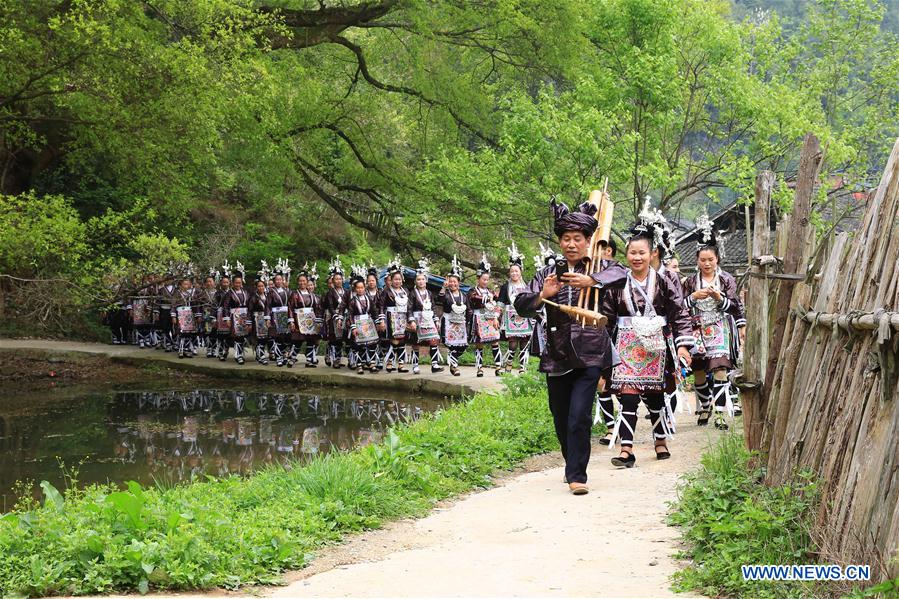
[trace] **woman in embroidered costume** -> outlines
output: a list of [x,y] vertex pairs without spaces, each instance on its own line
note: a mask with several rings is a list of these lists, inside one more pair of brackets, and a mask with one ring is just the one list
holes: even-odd
[[513,242],[509,250],[509,280],[501,286],[498,299],[502,309],[502,334],[508,345],[505,357],[505,369],[507,373],[511,372],[514,354],[517,358],[519,374],[523,373],[526,369],[529,356],[530,344],[534,329],[534,320],[520,316],[514,309],[514,300],[518,293],[527,289],[527,285],[524,281],[522,275],[524,257]]
[[467,301],[470,312],[470,320],[469,325],[470,341],[475,347],[476,376],[483,377],[483,348],[485,344],[489,344],[492,350],[496,376],[501,376],[503,367],[502,352],[500,347],[499,308],[496,302],[497,298],[493,291],[489,289],[491,266],[484,253],[479,264],[477,272],[477,283],[468,293]]
[[268,290],[267,297],[266,313],[269,318],[270,352],[270,360],[273,356],[278,367],[285,366],[289,368],[293,366],[295,361],[290,360],[287,355],[291,342],[291,323],[293,319],[289,304],[290,293],[287,286],[290,269],[286,260],[279,259],[274,272],[273,281],[274,285]]
[[[555,431],[565,460],[565,481],[574,495],[587,494],[587,467],[590,456],[593,405],[600,380],[608,378],[613,362],[612,346],[605,327],[584,326],[557,308],[544,304],[544,299],[565,306],[577,306],[582,289],[597,288],[606,295],[608,286],[621,285],[627,273],[621,265],[603,259],[595,270],[587,261],[588,247],[597,228],[596,205],[584,202],[574,210],[552,200],[551,205],[555,231],[563,255],[556,264],[539,269],[525,291],[519,292],[514,301],[515,309],[521,316],[534,317],[543,306],[546,314],[546,341],[540,356],[540,372],[546,374],[549,405],[553,418]],[[557,269],[565,271],[561,278],[557,275]]]
[[[652,267],[669,282],[671,289],[676,291],[679,304],[683,305],[683,289],[678,273],[670,268],[668,264],[674,253],[675,246],[668,221],[658,209],[653,210],[650,205],[650,197],[647,196],[643,209],[638,216],[641,223],[649,229],[653,237],[654,250],[652,250],[650,262]],[[674,390],[666,390],[663,397],[665,409],[663,414],[671,433],[675,432],[675,419],[674,415],[677,404],[676,386]],[[648,413],[647,418],[651,419],[652,415]]]
[[447,349],[447,361],[450,367],[450,373],[454,376],[460,376],[459,367],[459,359],[468,347],[468,335],[467,331],[468,315],[468,306],[465,294],[459,289],[462,278],[462,267],[454,254],[450,271],[445,280],[444,287],[437,298],[443,308],[443,314],[441,320],[441,337]]
[[219,287],[215,296],[214,321],[215,353],[219,360],[223,362],[227,360],[230,349],[230,323],[225,321],[225,314],[224,301],[231,289],[232,282],[231,275],[231,267],[226,260],[219,275]]
[[[366,278],[366,294],[373,305],[378,306],[379,302],[378,269],[371,263],[367,269]],[[379,370],[383,369],[384,365],[383,359],[385,354],[389,347],[390,343],[386,336],[386,332],[378,330],[379,342],[376,351],[376,365]]]
[[344,273],[338,256],[330,265],[329,274],[330,286],[323,299],[324,317],[328,327],[328,338],[327,353],[329,365],[336,369],[343,367],[341,363],[345,336],[346,296],[343,286]]
[[195,310],[199,308],[199,304],[195,299],[192,287],[192,278],[189,274],[180,278],[178,288],[173,297],[172,309],[170,315],[174,328],[178,333],[177,342],[179,358],[192,358],[196,352],[196,340],[198,328]]
[[248,310],[252,332],[251,339],[254,345],[255,357],[257,362],[263,365],[269,364],[266,355],[266,348],[269,338],[269,333],[267,309],[267,294],[268,280],[270,275],[267,263],[263,260],[261,268],[257,273],[254,283],[255,290],[249,295]]
[[410,336],[413,345],[412,354],[412,371],[415,375],[420,373],[419,363],[421,350],[427,348],[430,353],[431,372],[435,373],[444,370],[440,364],[439,349],[440,334],[435,315],[436,302],[433,294],[427,287],[428,277],[430,273],[428,258],[423,258],[418,262],[419,266],[416,272],[415,285],[411,293],[409,327],[412,331]]
[[320,338],[321,328],[323,321],[323,313],[322,302],[310,287],[310,277],[307,263],[297,275],[297,289],[290,294],[289,306],[295,320],[291,325],[291,345],[288,359],[294,363],[305,344],[305,367],[310,368],[316,367],[317,358],[316,354]]
[[664,414],[664,391],[674,391],[675,369],[679,360],[689,365],[691,358],[689,349],[693,344],[692,329],[688,313],[680,303],[678,293],[666,277],[661,276],[651,265],[651,255],[655,245],[655,234],[651,228],[641,222],[633,228],[625,251],[630,268],[624,286],[608,290],[602,300],[602,311],[608,318],[608,327],[621,361],[613,370],[611,389],[617,394],[621,408],[613,433],[611,444],[620,437],[621,451],[611,462],[618,468],[633,467],[636,460],[633,450],[633,440],[637,424],[637,408],[642,396],[651,414],[657,459],[667,459],[670,455],[666,440],[671,436]]
[[378,306],[379,310],[378,323],[378,329],[384,332],[390,341],[390,346],[385,355],[384,360],[387,372],[391,372],[395,369],[401,373],[408,372],[406,365],[408,351],[406,347],[408,340],[407,336],[409,304],[409,295],[403,285],[403,279],[402,266],[397,255],[387,268],[387,286],[381,291]]
[[206,357],[211,358],[216,356],[216,344],[215,329],[218,294],[217,286],[219,274],[216,269],[210,269],[209,273],[203,278],[203,288],[196,293],[197,310],[201,315],[201,320],[197,336],[197,347],[206,347]]
[[[700,404],[697,424],[706,426],[711,416],[711,406],[714,401],[715,426],[722,429],[729,428],[724,414],[734,415],[734,402],[727,374],[736,364],[746,324],[742,303],[739,298],[736,282],[733,276],[718,267],[722,245],[707,215],[702,215],[697,222],[702,238],[697,254],[698,269],[696,275],[687,278],[684,282],[685,305],[692,311],[696,344],[693,368],[696,394]],[[712,376],[712,381],[707,380],[710,372]]]
[[366,369],[373,373],[377,373],[376,356],[378,337],[375,321],[378,315],[377,305],[372,302],[365,289],[365,268],[360,266],[352,266],[351,291],[347,309],[347,322],[349,329],[351,348],[353,355],[352,362],[355,366],[358,374],[364,374]]
[[244,364],[244,342],[250,331],[249,308],[250,295],[244,287],[245,274],[243,265],[238,261],[235,268],[230,271],[232,286],[222,298],[222,315],[225,322],[229,327],[230,333],[227,343],[229,347],[233,346],[235,353],[235,361],[240,365]]

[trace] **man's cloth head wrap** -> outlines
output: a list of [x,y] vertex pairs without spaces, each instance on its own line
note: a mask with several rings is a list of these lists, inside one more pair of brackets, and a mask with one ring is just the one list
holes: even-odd
[[572,231],[581,231],[586,238],[590,239],[598,226],[598,222],[595,217],[597,210],[596,206],[586,202],[579,205],[575,211],[571,211],[565,203],[558,203],[552,198],[551,204],[554,220],[554,231],[557,237],[561,238],[564,233]]

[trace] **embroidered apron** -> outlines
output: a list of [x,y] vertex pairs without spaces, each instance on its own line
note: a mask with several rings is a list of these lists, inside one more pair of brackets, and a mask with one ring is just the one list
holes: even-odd
[[353,316],[354,322],[353,334],[355,342],[360,345],[372,343],[378,341],[378,335],[375,323],[368,311],[370,305],[367,296],[364,306],[359,296],[355,296],[353,300],[356,306],[356,311],[360,312],[360,314]]
[[[628,275],[624,291],[624,301],[631,316],[618,318],[618,333],[615,347],[622,361],[613,369],[612,380],[613,389],[631,387],[641,390],[660,390],[664,389],[667,345],[663,329],[665,322],[663,317],[657,316],[651,300],[655,292],[656,279],[654,270],[650,270],[646,291]],[[635,306],[632,295],[634,287],[642,295],[645,304],[641,315]]]
[[290,331],[290,320],[287,306],[278,306],[271,309],[271,319],[274,325],[275,333],[279,335],[288,334]]
[[245,307],[231,308],[231,318],[234,337],[244,337],[249,334],[249,325],[247,318],[248,309]]
[[298,331],[301,335],[311,336],[311,335],[319,335],[319,327],[316,322],[315,314],[313,308],[308,308],[304,307],[295,310],[295,318]]
[[444,344],[448,346],[464,346],[468,344],[466,317],[466,306],[462,299],[461,292],[458,300],[463,303],[456,303],[456,298],[450,291],[450,297],[452,301],[451,308],[448,312],[443,314],[444,326]]
[[189,306],[180,306],[176,308],[177,321],[180,332],[188,334],[197,332],[196,320],[195,319],[192,308]]
[[148,301],[146,298],[132,298],[132,321],[135,326],[150,325],[151,323],[151,313]]
[[[731,357],[732,335],[726,315],[718,307],[718,301],[710,297],[695,302],[699,315],[700,327],[699,331],[701,338],[697,340],[705,349],[704,358]],[[720,290],[720,284],[719,271],[716,270],[715,278],[710,284],[706,285],[702,278],[701,273],[696,273],[696,289],[713,288]]]
[[268,338],[268,329],[265,322],[265,316],[264,312],[259,311],[253,313],[253,322],[255,333],[257,338],[261,339]]
[[378,334],[374,321],[369,314],[363,314],[354,317],[355,321],[354,337],[357,344],[366,344],[378,341]]
[[404,339],[406,335],[406,329],[408,322],[407,312],[408,300],[408,296],[404,293],[394,295],[395,306],[387,308],[389,322],[391,335],[394,339]]
[[224,308],[220,307],[216,309],[216,332],[221,333],[226,333],[230,332],[230,325],[224,319]]
[[418,342],[430,341],[435,339],[439,339],[439,331],[435,319],[430,297],[427,291],[423,300],[417,289],[414,291],[418,296],[423,310],[415,313],[415,317],[417,322],[417,336]]

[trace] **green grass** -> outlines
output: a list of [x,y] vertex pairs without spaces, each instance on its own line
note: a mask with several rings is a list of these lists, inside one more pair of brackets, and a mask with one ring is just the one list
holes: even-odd
[[324,456],[303,467],[269,469],[245,478],[214,479],[183,486],[143,488],[132,482],[125,491],[109,485],[79,489],[74,485],[61,494],[46,483],[42,503],[25,502],[0,519],[0,596],[103,593],[116,590],[189,589],[277,582],[281,571],[304,566],[314,550],[351,532],[376,527],[386,520],[425,514],[437,501],[474,488],[490,486],[492,472],[513,467],[529,456],[556,448],[542,377],[531,374],[509,380],[505,392],[479,394],[472,399],[412,425],[391,430],[383,444]]
[[673,588],[678,591],[697,591],[710,596],[766,597],[809,597],[818,593],[809,583],[743,581],[740,566],[744,564],[803,564],[816,563],[809,532],[818,502],[817,484],[810,474],[799,474],[793,486],[769,487],[762,483],[763,471],[752,466],[751,457],[738,434],[730,434],[720,439],[717,445],[705,453],[699,470],[684,477],[669,522],[681,527],[687,548],[679,557],[691,560],[692,564],[675,574]]

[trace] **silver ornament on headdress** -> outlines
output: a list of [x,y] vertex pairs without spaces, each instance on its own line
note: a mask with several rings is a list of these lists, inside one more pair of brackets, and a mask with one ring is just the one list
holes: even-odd
[[265,260],[261,260],[261,267],[257,274],[259,279],[267,284],[270,278],[271,274],[271,270],[269,266]]
[[537,270],[539,270],[549,265],[553,265],[556,260],[556,253],[551,248],[546,246],[541,242],[539,242],[539,253],[534,256],[534,263]]
[[719,259],[723,260],[725,253],[725,243],[724,230],[715,231],[713,222],[706,212],[700,215],[696,221],[696,225],[699,230],[701,237],[699,247],[716,246]]
[[456,255],[454,253],[449,274],[455,276],[461,280],[463,275],[463,269],[461,264]]
[[231,269],[231,274],[232,278],[238,276],[245,279],[245,268],[243,264],[238,260],[235,266],[232,271]]
[[509,257],[509,266],[516,265],[523,267],[524,260],[525,256],[521,253],[519,251],[514,241],[512,241],[511,245],[508,249]]
[[667,222],[660,210],[651,208],[651,198],[647,194],[643,208],[638,215],[639,222],[651,233],[653,248],[664,248],[667,252],[669,248],[664,238],[664,233]]
[[491,271],[491,265],[488,260],[485,252],[482,253],[482,257],[477,270],[478,276],[482,276],[484,274],[489,274]]
[[427,257],[423,257],[418,260],[418,267],[416,271],[417,274],[421,274],[427,276],[430,274],[430,263]]
[[365,267],[361,265],[353,264],[351,267],[351,280],[355,281],[357,280],[364,281],[366,273]]
[[343,276],[344,272],[340,261],[340,257],[338,254],[333,261],[329,263],[329,278],[338,274]]

